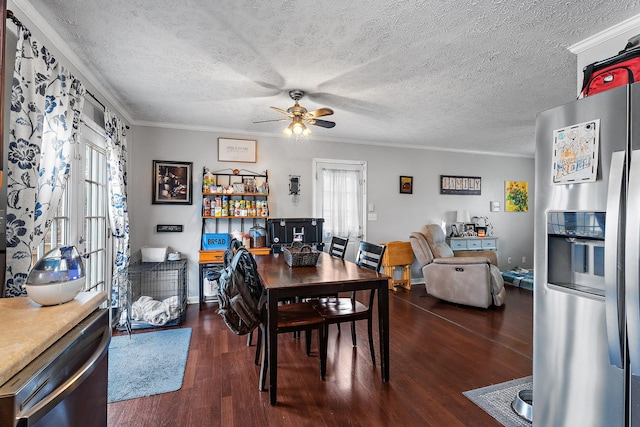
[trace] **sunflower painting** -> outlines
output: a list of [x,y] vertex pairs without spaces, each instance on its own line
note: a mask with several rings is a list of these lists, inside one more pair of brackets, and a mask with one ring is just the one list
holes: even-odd
[[510,181],[505,181],[505,212],[528,212],[528,182]]

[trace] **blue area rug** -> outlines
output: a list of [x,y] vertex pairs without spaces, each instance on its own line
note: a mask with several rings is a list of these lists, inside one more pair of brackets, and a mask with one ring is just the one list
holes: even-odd
[[521,378],[481,388],[463,392],[464,395],[503,425],[507,427],[529,427],[533,424],[521,417],[512,409],[511,404],[519,391],[527,389],[532,390],[532,376]]
[[114,402],[159,394],[179,390],[182,386],[191,336],[191,328],[174,329],[112,337],[109,349],[108,390],[108,403]]

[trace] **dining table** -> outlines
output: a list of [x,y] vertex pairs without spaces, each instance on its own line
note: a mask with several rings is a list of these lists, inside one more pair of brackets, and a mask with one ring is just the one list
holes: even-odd
[[389,284],[390,276],[359,266],[352,262],[333,257],[323,251],[319,256],[316,264],[312,266],[290,267],[285,261],[284,254],[255,255],[259,275],[266,291],[267,304],[266,325],[266,345],[268,357],[267,367],[269,374],[269,397],[271,405],[275,405],[277,400],[277,362],[278,346],[277,342],[278,304],[283,299],[315,297],[362,290],[377,290],[377,312],[379,331],[381,370],[381,378],[383,382],[389,382]]

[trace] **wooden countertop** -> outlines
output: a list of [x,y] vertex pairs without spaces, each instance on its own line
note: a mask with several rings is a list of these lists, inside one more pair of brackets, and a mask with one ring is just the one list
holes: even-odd
[[50,306],[41,306],[28,297],[0,298],[0,324],[2,328],[0,335],[0,386],[17,373],[102,304],[107,299],[105,292],[81,292],[71,301],[60,305]]

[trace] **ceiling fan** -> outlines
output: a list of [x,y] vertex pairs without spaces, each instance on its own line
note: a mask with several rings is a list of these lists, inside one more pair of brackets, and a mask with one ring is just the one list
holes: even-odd
[[305,124],[313,125],[331,129],[335,126],[335,122],[319,119],[317,118],[334,114],[332,109],[326,107],[311,111],[300,105],[298,101],[305,95],[303,90],[289,90],[289,96],[296,102],[293,106],[285,110],[272,106],[271,108],[287,116],[289,118],[277,119],[273,120],[255,121],[252,123],[262,123],[266,122],[292,120],[289,126],[282,131],[287,136],[296,135],[296,138],[309,136],[312,132]]

